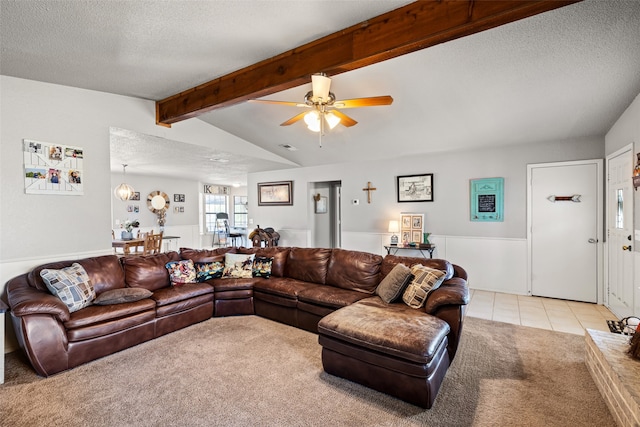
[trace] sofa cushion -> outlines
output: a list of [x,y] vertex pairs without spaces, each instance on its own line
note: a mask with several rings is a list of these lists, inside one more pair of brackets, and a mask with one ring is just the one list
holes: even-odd
[[97,298],[92,302],[97,305],[103,305],[120,304],[128,302],[133,302],[148,298],[152,295],[152,292],[143,288],[121,288],[104,292],[97,296]]
[[152,299],[156,301],[158,307],[197,297],[204,295],[213,294],[213,287],[205,283],[190,283],[177,287],[168,287],[154,291],[152,297]]
[[[155,310],[145,310],[147,311],[138,312],[134,314],[129,314],[125,316],[91,324],[85,326],[67,330],[67,337],[70,342],[77,342],[100,337],[135,327],[153,321],[156,316]],[[109,306],[91,306],[98,307],[104,308]]]
[[50,292],[65,303],[71,313],[91,305],[96,296],[96,293],[87,273],[80,264],[75,263],[70,266],[58,270],[54,269],[44,269],[39,272],[41,276]]
[[151,311],[155,317],[156,302],[149,298],[133,302],[110,305],[92,305],[72,314],[70,319],[64,323],[65,328],[69,330],[80,328],[112,321],[124,318],[140,313]]
[[40,271],[44,269],[60,269],[68,267],[77,262],[85,269],[97,294],[99,294],[107,290],[121,288],[125,287],[124,272],[119,259],[116,255],[107,255],[77,260],[60,261],[41,265],[35,268],[29,273],[28,278],[30,284],[38,289],[47,291],[47,288],[40,275]]
[[326,307],[337,308],[343,307],[354,303],[362,299],[370,297],[370,295],[361,292],[338,288],[333,286],[323,285],[316,285],[299,290],[297,296],[299,301]]
[[253,277],[258,277],[269,278],[271,275],[272,266],[273,262],[273,258],[267,257],[260,257],[256,256],[254,260],[252,273]]
[[296,300],[300,291],[311,288],[316,287],[321,285],[315,284],[285,277],[279,278],[272,277],[272,278],[268,280],[256,278],[254,285],[254,290],[258,292],[262,292]]
[[414,310],[403,304],[386,304],[378,297],[371,297],[335,311],[319,321],[318,328],[319,333],[360,348],[364,348],[416,363],[429,363],[447,336],[450,330],[449,326],[445,321],[421,311]]
[[207,283],[213,286],[215,293],[242,290],[252,290],[256,281],[264,279],[256,278],[226,278],[222,280],[214,280]]
[[396,264],[401,263],[409,267],[418,264],[424,265],[431,268],[443,271],[445,272],[445,276],[444,280],[450,279],[454,274],[454,266],[449,262],[442,259],[427,259],[419,257],[410,257],[391,255],[386,255],[383,260],[381,267],[381,279],[387,276]]
[[340,249],[333,249],[331,253],[326,279],[326,284],[346,289],[373,294],[380,281],[380,266],[383,258],[379,255],[356,251]]
[[225,256],[225,265],[223,275],[223,277],[234,278],[251,278],[253,270],[253,263],[255,256],[254,254],[235,254],[227,253]]
[[126,257],[122,258],[125,274],[125,282],[128,287],[141,287],[153,291],[170,286],[169,274],[165,266],[168,262],[181,260],[177,252],[168,252],[144,256]]
[[178,286],[187,283],[196,283],[196,270],[193,261],[189,259],[186,260],[172,261],[166,264],[165,267],[168,270],[171,284]]
[[402,264],[397,264],[385,278],[380,283],[376,289],[376,293],[385,303],[391,303],[400,298],[413,277],[410,268]]
[[403,301],[409,306],[413,308],[421,308],[424,304],[430,292],[438,288],[444,280],[445,272],[427,267],[419,264],[417,264],[411,267],[411,273],[414,277],[405,290],[402,297]]
[[328,266],[331,255],[331,249],[321,248],[299,248],[295,247],[290,249],[285,269],[285,276],[291,278],[306,282],[321,284],[325,284]]
[[224,269],[224,256],[216,256],[213,261],[203,262],[195,262],[196,276],[196,281],[201,283],[213,279],[222,277]]
[[185,259],[190,259],[194,262],[208,262],[216,260],[218,257],[223,256],[227,253],[235,253],[237,248],[231,247],[222,247],[224,248],[208,249],[198,249],[180,248],[180,258]]

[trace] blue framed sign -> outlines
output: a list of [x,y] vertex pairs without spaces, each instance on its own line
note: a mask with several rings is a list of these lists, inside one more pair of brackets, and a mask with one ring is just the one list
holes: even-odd
[[482,179],[476,179],[470,180],[470,201],[471,213],[470,217],[471,221],[489,222],[487,221],[500,222],[504,221],[504,178],[486,178]]

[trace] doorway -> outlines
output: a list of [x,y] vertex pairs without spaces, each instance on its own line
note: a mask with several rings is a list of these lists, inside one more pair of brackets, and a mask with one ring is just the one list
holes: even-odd
[[634,297],[633,282],[634,278],[633,265],[634,228],[633,219],[634,215],[632,181],[633,159],[632,146],[630,145],[607,157],[607,235],[607,275],[608,307],[615,314],[621,318],[629,316],[634,314],[633,303]]
[[602,216],[603,164],[601,159],[581,161],[528,165],[529,200],[528,229],[529,258],[530,256],[529,291],[531,295],[594,303],[601,302],[602,276],[602,240],[603,220]]
[[312,247],[327,248],[337,248],[341,247],[341,181],[327,181],[319,182],[309,183],[310,203],[311,203],[309,211],[311,216],[309,223],[311,224],[311,240]]

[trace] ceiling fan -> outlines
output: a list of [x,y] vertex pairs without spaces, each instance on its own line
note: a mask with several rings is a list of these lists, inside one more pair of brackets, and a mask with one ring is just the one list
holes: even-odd
[[322,146],[321,142],[321,138],[325,131],[328,124],[330,130],[339,124],[349,127],[356,125],[357,121],[343,113],[340,109],[388,105],[392,104],[393,100],[392,96],[380,96],[364,98],[357,98],[346,100],[336,100],[335,95],[330,91],[331,79],[323,73],[320,73],[311,75],[312,81],[312,90],[305,95],[304,103],[299,103],[286,101],[264,100],[250,100],[249,102],[265,103],[301,107],[311,111],[304,111],[294,116],[281,124],[281,126],[287,126],[297,122],[303,119],[309,129],[320,134],[320,146]]

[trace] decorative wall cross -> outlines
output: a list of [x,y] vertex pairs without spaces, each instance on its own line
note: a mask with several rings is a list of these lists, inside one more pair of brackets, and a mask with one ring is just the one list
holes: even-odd
[[371,187],[371,182],[368,182],[367,187],[362,189],[364,190],[362,191],[367,191],[368,193],[368,203],[371,203],[371,192],[377,190],[375,187]]

